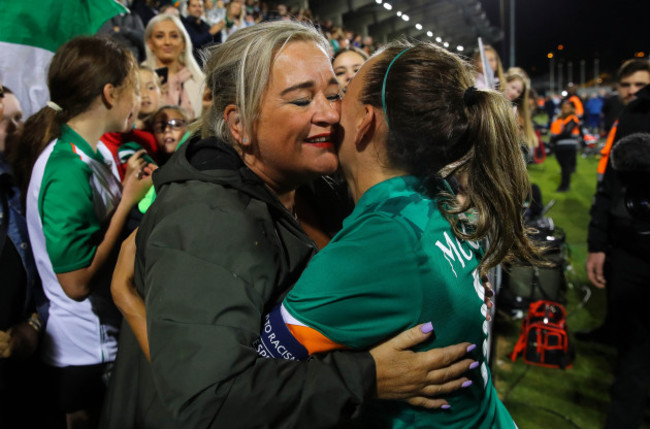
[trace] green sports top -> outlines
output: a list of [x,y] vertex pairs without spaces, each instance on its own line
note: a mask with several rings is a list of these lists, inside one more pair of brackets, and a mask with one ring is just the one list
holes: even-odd
[[419,179],[411,176],[393,178],[375,185],[362,196],[353,212],[343,223],[343,228],[322,251],[312,259],[297,283],[284,300],[284,307],[292,317],[305,326],[315,329],[332,341],[354,349],[367,349],[415,325],[431,321],[434,327],[433,338],[418,348],[423,349],[446,346],[466,341],[478,345],[471,355],[481,366],[467,374],[473,385],[445,397],[451,406],[450,410],[429,410],[413,407],[403,402],[375,401],[366,413],[373,427],[416,428],[516,428],[511,416],[497,397],[486,362],[488,335],[483,288],[477,270],[480,245],[474,242],[462,241],[456,238],[449,223],[439,211],[436,200],[427,196]]
[[58,367],[88,365],[114,361],[117,350],[117,338],[121,317],[110,296],[110,282],[112,267],[109,266],[93,279],[93,291],[84,301],[76,301],[67,296],[58,280],[57,274],[65,273],[87,267],[91,264],[111,217],[121,198],[121,186],[100,154],[68,125],[62,125],[61,136],[47,145],[34,164],[27,196],[27,217],[28,229],[35,260],[45,293],[49,301],[49,317],[41,344],[41,356],[47,364]]

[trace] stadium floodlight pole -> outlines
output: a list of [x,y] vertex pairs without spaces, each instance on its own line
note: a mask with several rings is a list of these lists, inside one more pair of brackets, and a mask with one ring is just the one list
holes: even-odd
[[551,56],[549,60],[549,94],[552,94],[554,90],[554,58]]

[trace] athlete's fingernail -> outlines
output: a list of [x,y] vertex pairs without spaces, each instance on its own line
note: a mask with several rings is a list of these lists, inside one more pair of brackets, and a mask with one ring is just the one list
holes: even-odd
[[471,380],[469,380],[465,382],[460,386],[463,388],[465,388],[471,386],[473,384]]
[[427,334],[433,331],[433,326],[431,322],[428,322],[421,327],[421,331],[422,333]]
[[476,361],[472,363],[469,368],[472,370],[478,367],[480,362]]
[[451,406],[447,404],[444,405],[443,406],[442,404],[441,409],[445,409],[446,410],[451,408]]
[[470,344],[472,345],[468,346],[467,351],[468,353],[472,351],[476,348],[476,344]]

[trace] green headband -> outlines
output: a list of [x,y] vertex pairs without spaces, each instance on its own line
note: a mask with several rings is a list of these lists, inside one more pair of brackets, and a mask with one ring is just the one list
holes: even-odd
[[388,128],[390,128],[389,119],[388,120],[386,101],[386,85],[389,72],[391,68],[398,58],[413,47],[412,46],[407,48],[402,51],[396,56],[393,59],[390,63],[386,71],[383,82],[381,94],[382,100],[382,106]]

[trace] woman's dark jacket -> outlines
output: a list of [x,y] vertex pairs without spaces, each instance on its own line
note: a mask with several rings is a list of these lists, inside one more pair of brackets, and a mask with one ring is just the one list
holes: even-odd
[[375,363],[368,353],[334,352],[302,362],[259,358],[252,345],[262,328],[264,315],[279,301],[294,283],[315,251],[315,247],[292,216],[254,173],[245,166],[231,147],[211,139],[185,145],[153,176],[158,197],[145,216],[137,236],[136,284],[146,303],[148,331],[152,360],[151,367],[145,360],[128,325],[124,324],[116,364],[103,416],[103,427],[260,428],[302,428],[331,427],[358,415],[361,403],[373,394],[375,383]]

